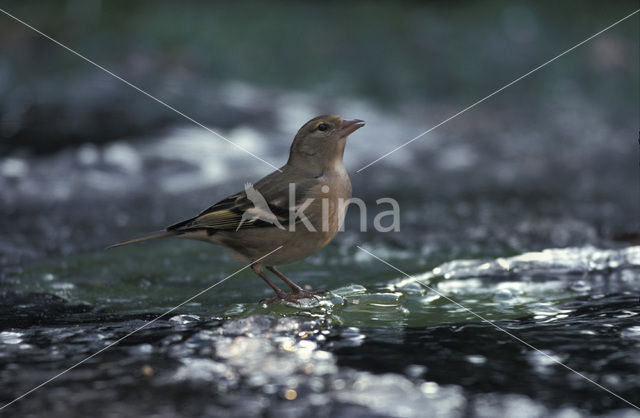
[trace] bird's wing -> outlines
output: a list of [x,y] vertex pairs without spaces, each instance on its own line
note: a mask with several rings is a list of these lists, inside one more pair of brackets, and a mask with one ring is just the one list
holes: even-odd
[[[266,207],[256,207],[253,202],[247,196],[246,190],[227,197],[202,212],[197,216],[168,227],[167,231],[188,231],[204,229],[211,230],[232,230],[249,228],[276,227],[273,223],[252,217],[242,222],[242,215],[249,210],[270,210],[281,225],[286,227],[289,223],[290,210],[289,205],[289,183],[296,183],[296,206],[305,200],[305,192],[317,184],[315,179],[302,178],[285,170],[281,172],[275,172],[264,178],[251,187],[252,192],[257,191],[256,195],[260,197],[256,204],[262,206],[263,201]],[[257,196],[251,196],[254,200]]]
[[[169,231],[188,231],[204,229],[213,230],[232,230],[261,227],[274,227],[274,224],[256,218],[255,213],[242,221],[244,214],[248,211],[255,211],[255,206],[246,196],[245,191],[231,196],[217,203],[204,211],[197,216],[171,226],[166,229]],[[288,223],[289,213],[288,209],[278,207],[274,205],[268,205],[269,210],[273,213],[278,221],[282,224]]]

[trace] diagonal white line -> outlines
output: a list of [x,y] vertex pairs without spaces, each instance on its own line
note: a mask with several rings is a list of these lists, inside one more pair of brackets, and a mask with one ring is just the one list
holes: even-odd
[[110,344],[94,353],[70,367],[59,373],[23,394],[6,404],[0,407],[0,411],[16,402],[75,368],[101,353],[148,326],[187,303],[210,290],[249,267],[253,264],[263,259],[282,248],[280,245],[279,247],[261,257],[224,278],[174,307],[146,323]]
[[563,52],[540,65],[488,95],[439,123],[403,144],[398,146],[380,157],[357,170],[356,173],[358,173],[388,156],[393,153],[406,146],[434,130],[444,124],[455,118],[502,91],[532,74],[542,68],[601,34],[622,22],[626,20],[640,11],[639,9],[617,21]]
[[441,293],[412,276],[396,267],[367,250],[357,245],[356,247],[410,279],[411,279],[450,302],[465,310],[476,317],[508,335],[509,336],[519,342],[543,355],[559,365],[565,368],[591,383],[601,389],[621,400],[634,408],[640,410],[640,406],[637,405],[631,402],[582,374],[569,366],[561,362],[552,356],[526,342],[493,322],[478,314],[454,300]]
[[246,148],[230,140],[180,111],[170,105],[147,92],[126,80],[100,65],[74,50],[44,33],[15,16],[0,8],[0,11],[13,19],[34,31],[63,48],[110,75],[162,105],[195,124],[227,142],[232,145],[268,165],[278,171],[282,171],[280,169],[246,149]]

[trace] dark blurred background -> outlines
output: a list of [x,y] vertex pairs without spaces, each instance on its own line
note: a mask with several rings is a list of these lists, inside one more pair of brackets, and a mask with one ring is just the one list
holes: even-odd
[[[371,101],[385,110],[402,109],[414,102],[447,103],[461,109],[634,10],[637,1],[592,1],[579,3],[486,1],[377,3],[363,2],[250,2],[228,3],[73,0],[69,1],[3,1],[2,8],[199,121],[224,128],[243,123],[269,123],[271,89],[303,92],[318,100],[353,96]],[[4,15],[0,31],[0,131],[2,152],[25,148],[33,153],[52,152],[67,146],[90,142],[101,142],[150,133],[185,120]],[[529,106],[544,106],[559,89],[579,88],[582,94],[596,98],[603,108],[615,112],[621,120],[635,115],[628,106],[637,104],[637,22],[628,21],[541,71],[514,89],[527,92],[514,95]],[[235,81],[264,89],[264,102],[235,107],[234,98],[226,97],[224,87]],[[500,97],[485,106],[495,106]],[[425,130],[431,120],[425,115]]]

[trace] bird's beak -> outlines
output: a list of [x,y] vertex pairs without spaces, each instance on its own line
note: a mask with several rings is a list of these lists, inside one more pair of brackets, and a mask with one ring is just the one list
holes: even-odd
[[363,126],[364,126],[364,121],[358,119],[355,119],[351,120],[344,120],[339,130],[339,134],[341,137],[345,137],[349,135],[355,131]]

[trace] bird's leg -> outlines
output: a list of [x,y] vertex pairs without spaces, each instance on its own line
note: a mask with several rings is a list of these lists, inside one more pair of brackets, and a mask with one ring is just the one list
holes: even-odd
[[277,296],[270,298],[266,300],[267,304],[270,304],[280,299],[286,299],[289,295],[276,286],[261,270],[261,268],[253,264],[252,267],[253,271],[267,283],[267,285],[271,287],[274,291]]
[[299,298],[311,297],[315,297],[315,295],[319,294],[323,294],[327,292],[327,290],[322,290],[314,292],[309,292],[304,290],[299,286],[294,283],[290,280],[283,274],[276,269],[275,267],[271,266],[267,266],[267,269],[274,273],[276,275],[289,286],[292,290],[293,295]]
[[261,273],[257,273],[274,291],[277,295],[283,294],[286,293],[276,286],[264,273],[260,272]]
[[285,300],[290,301],[291,295],[283,291],[273,284],[271,281],[264,273],[260,272],[261,273],[256,273],[275,291],[275,296],[265,299],[263,299],[259,302],[265,301],[269,305],[279,300]]
[[298,293],[303,291],[303,289],[299,286],[294,283],[290,280],[283,274],[273,267],[268,265],[267,269],[274,273],[276,275],[290,287],[293,293]]

